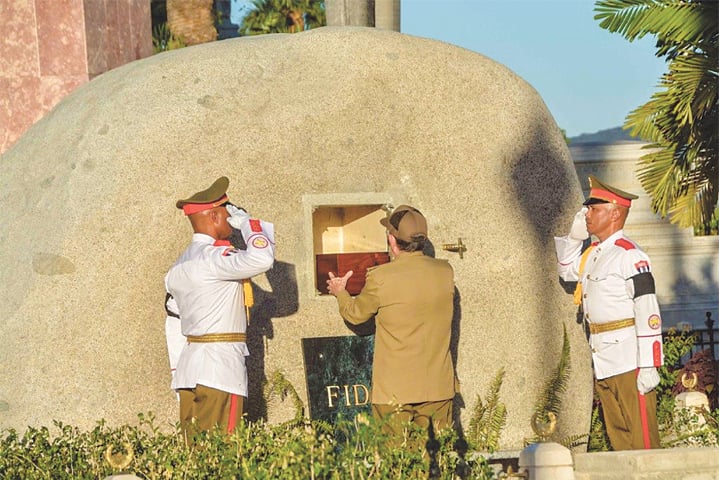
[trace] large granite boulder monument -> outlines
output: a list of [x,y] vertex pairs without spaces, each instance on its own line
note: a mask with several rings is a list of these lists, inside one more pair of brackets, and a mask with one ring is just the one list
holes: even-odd
[[[0,159],[0,428],[51,425],[52,419],[87,428],[103,417],[112,424],[136,422],[136,413],[152,411],[162,423],[177,420],[177,400],[169,388],[170,378],[164,336],[164,274],[190,240],[190,224],[174,206],[176,199],[204,188],[222,174],[230,177],[229,197],[256,216],[273,221],[276,227],[277,263],[270,273],[253,279],[256,305],[249,333],[251,386],[250,417],[286,418],[288,406],[281,402],[262,405],[259,382],[275,370],[283,373],[306,402],[301,338],[352,335],[338,315],[334,298],[317,291],[316,254],[385,250],[384,231],[377,221],[387,209],[407,202],[425,212],[436,256],[452,262],[458,294],[455,339],[457,370],[461,383],[460,418],[466,428],[478,395],[484,399],[500,368],[507,372],[499,395],[509,412],[500,447],[517,448],[531,435],[530,420],[538,394],[560,360],[563,326],[570,334],[572,372],[559,419],[561,436],[589,432],[592,385],[588,351],[571,302],[556,273],[552,236],[566,231],[582,194],[563,135],[536,91],[508,68],[482,55],[444,43],[376,29],[329,27],[298,34],[232,39],[159,54],[104,73],[68,96]],[[460,240],[465,249],[444,249]]]

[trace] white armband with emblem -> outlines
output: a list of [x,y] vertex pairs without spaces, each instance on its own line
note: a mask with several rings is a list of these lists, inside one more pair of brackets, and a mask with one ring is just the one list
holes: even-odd
[[663,365],[662,325],[660,311],[656,295],[654,281],[649,260],[645,254],[636,248],[628,252],[627,256],[631,262],[631,265],[625,265],[625,273],[630,276],[627,281],[627,290],[634,302],[635,327],[637,336],[637,363],[639,368],[652,367],[659,367]]

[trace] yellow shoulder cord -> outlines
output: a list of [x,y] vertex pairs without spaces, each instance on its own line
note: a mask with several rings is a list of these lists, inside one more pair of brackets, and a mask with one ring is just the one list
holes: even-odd
[[243,279],[242,282],[243,289],[244,303],[246,314],[247,323],[249,326],[250,320],[250,307],[252,307],[254,303],[252,285],[249,279]]
[[580,305],[582,301],[582,290],[581,277],[585,267],[586,262],[588,258],[589,254],[593,249],[595,245],[590,245],[583,253],[581,257],[579,265],[578,274],[579,279],[577,282],[576,287],[574,293],[574,305]]

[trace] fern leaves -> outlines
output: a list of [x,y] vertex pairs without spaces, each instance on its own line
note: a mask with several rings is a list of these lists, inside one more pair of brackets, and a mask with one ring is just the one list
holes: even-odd
[[476,404],[473,411],[467,434],[467,441],[474,449],[491,453],[496,451],[499,447],[499,442],[500,434],[506,423],[507,412],[505,404],[499,400],[499,391],[501,387],[505,373],[503,368],[498,371],[490,387],[485,404],[478,393]]

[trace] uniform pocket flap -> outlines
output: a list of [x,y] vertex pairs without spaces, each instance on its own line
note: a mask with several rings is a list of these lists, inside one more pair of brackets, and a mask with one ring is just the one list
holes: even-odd
[[624,328],[600,334],[602,343],[620,343],[625,341],[631,338],[635,337],[634,327],[626,327]]

